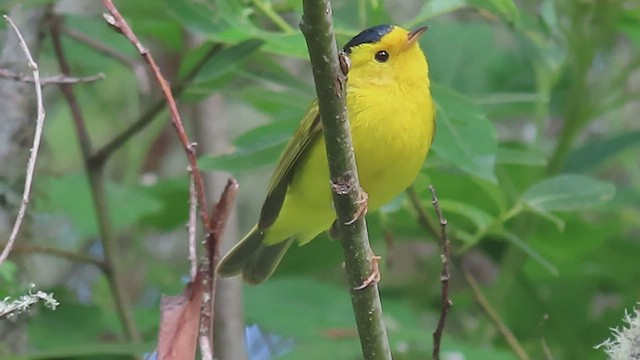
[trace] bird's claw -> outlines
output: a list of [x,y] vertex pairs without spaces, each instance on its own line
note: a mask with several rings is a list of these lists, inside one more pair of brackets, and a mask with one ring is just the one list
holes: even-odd
[[372,254],[370,262],[371,264],[371,272],[369,276],[362,282],[362,284],[354,288],[354,290],[360,290],[364,289],[372,284],[377,284],[381,280],[381,276],[379,268],[379,262],[382,257]]
[[344,224],[346,225],[351,225],[366,215],[368,210],[368,195],[361,187],[360,189],[356,203],[358,204],[358,208],[353,218],[349,221]]

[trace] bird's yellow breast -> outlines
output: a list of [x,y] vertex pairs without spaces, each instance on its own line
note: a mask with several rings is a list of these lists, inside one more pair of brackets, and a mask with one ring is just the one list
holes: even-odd
[[[427,81],[417,81],[416,86],[401,86],[402,84],[386,86],[384,91],[377,87],[360,88],[355,86],[348,87],[347,105],[353,144],[361,186],[368,195],[368,210],[374,211],[404,190],[413,182],[425,159],[433,137],[434,129],[434,109]],[[277,221],[272,225],[265,237],[265,244],[277,242],[294,235],[302,245],[311,240],[320,233],[328,229],[335,218],[329,181],[329,176],[324,139],[319,139],[310,149],[296,171]]]

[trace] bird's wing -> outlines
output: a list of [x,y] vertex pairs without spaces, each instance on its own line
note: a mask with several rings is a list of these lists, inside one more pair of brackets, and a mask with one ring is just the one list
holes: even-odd
[[296,168],[300,163],[308,149],[319,139],[322,134],[322,130],[317,101],[318,100],[314,100],[307,111],[298,128],[289,142],[279,160],[270,182],[267,196],[261,210],[258,226],[259,230],[264,230],[270,227],[274,223],[278,216],[282,207],[287,191],[289,185],[295,173]]

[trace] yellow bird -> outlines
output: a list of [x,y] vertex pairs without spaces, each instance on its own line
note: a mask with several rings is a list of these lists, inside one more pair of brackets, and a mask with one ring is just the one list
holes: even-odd
[[[431,94],[427,60],[417,41],[428,28],[422,27],[411,32],[395,25],[380,25],[365,30],[351,39],[343,48],[351,63],[347,84],[347,106],[353,144],[361,187],[368,195],[368,211],[375,211],[410,186],[415,179],[425,159],[433,140],[435,128],[435,112]],[[222,259],[218,269],[219,275],[228,276],[242,273],[245,280],[252,284],[262,283],[273,273],[290,245],[297,240],[300,245],[306,244],[322,232],[330,228],[336,217],[332,202],[326,153],[317,101],[313,101],[281,156],[270,183],[257,225]]]

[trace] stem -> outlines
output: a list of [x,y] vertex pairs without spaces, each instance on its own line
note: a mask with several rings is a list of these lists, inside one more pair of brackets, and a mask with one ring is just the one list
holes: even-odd
[[363,353],[365,360],[380,359],[392,359],[382,314],[382,309],[377,284],[374,282],[356,291],[361,283],[370,276],[373,256],[369,243],[365,220],[361,216],[354,222],[349,221],[359,210],[358,199],[362,196],[353,152],[346,107],[346,71],[341,71],[332,24],[331,6],[329,0],[303,0],[303,19],[300,26],[308,46],[316,89],[322,123],[332,187],[333,201],[336,211],[338,228],[345,255],[345,266],[350,287],[351,299]]

